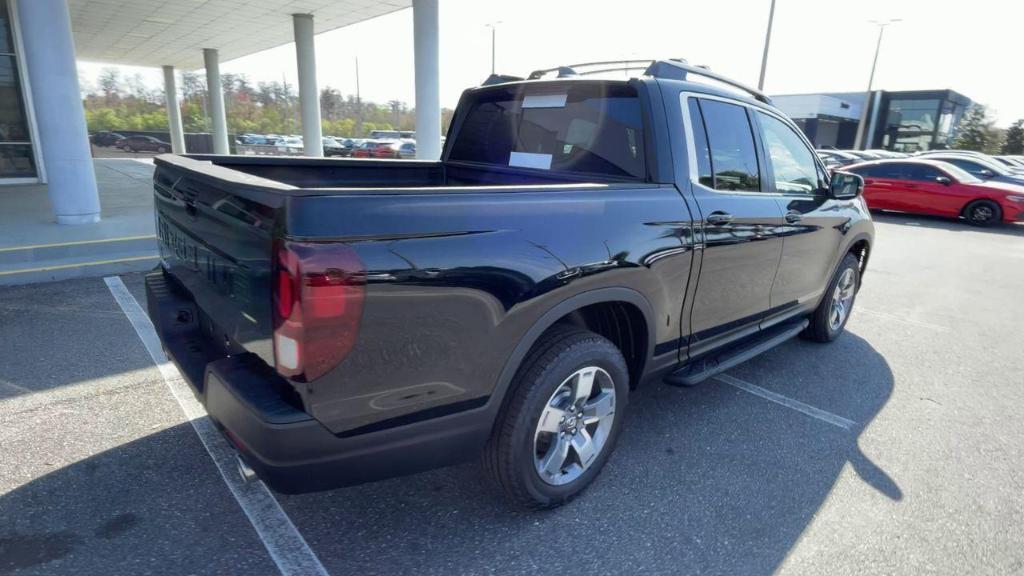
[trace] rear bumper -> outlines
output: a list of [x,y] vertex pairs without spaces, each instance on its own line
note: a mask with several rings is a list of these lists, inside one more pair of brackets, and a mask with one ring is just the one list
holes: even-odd
[[412,473],[462,461],[473,457],[481,450],[490,430],[490,420],[483,411],[470,411],[407,425],[349,436],[336,436],[302,409],[300,400],[291,385],[254,354],[228,354],[203,333],[199,326],[199,314],[191,297],[159,269],[146,277],[148,312],[169,358],[175,363],[213,421],[240,453],[243,460],[274,490],[285,493],[298,493],[322,490]]

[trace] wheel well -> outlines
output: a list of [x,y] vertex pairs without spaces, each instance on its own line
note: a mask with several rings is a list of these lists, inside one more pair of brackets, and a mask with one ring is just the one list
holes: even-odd
[[854,255],[857,259],[859,263],[860,274],[862,277],[866,269],[868,259],[870,252],[870,244],[865,238],[854,243],[850,248],[849,253]]
[[610,301],[589,305],[568,313],[559,319],[555,324],[569,324],[581,327],[596,333],[610,340],[622,353],[629,370],[631,388],[636,387],[642,374],[647,357],[648,345],[648,326],[643,314],[639,308],[631,303],[620,301]]

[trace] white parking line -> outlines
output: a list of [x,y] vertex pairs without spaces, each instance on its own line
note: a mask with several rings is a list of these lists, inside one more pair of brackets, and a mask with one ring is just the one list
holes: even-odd
[[160,372],[165,382],[217,467],[224,481],[253,526],[282,575],[328,575],[326,570],[264,483],[258,480],[243,483],[236,469],[235,451],[217,430],[203,407],[196,399],[176,367],[166,357],[154,328],[146,314],[118,276],[104,278],[111,293],[132,325]]
[[837,427],[848,430],[854,429],[857,424],[853,421],[776,393],[761,387],[727,374],[714,376],[717,380],[768,400],[787,407]]

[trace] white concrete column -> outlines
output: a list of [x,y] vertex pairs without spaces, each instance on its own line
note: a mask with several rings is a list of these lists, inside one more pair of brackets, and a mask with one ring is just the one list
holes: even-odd
[[440,159],[441,147],[441,119],[439,73],[439,31],[438,0],[413,0],[415,84],[417,158],[435,160]]
[[183,127],[177,93],[175,74],[175,70],[173,66],[165,65],[163,69],[166,104],[172,152],[176,154],[184,154],[186,151]]
[[225,109],[219,69],[219,54],[216,49],[204,48],[203,51],[207,83],[208,109],[212,125],[212,134],[214,154],[229,154],[229,148]]
[[66,0],[30,0],[18,2],[16,7],[21,33],[27,75],[31,88],[37,128],[35,145],[41,150],[48,181],[48,192],[58,224],[79,224],[94,223],[100,221],[100,204],[84,111],[78,81],[69,11]]
[[323,157],[323,152],[320,102],[316,73],[316,60],[314,40],[314,23],[312,14],[293,14],[294,37],[296,46],[298,81],[298,86],[302,125],[304,155],[308,156]]

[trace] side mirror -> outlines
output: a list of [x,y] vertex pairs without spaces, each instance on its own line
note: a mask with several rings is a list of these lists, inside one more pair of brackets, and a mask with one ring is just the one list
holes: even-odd
[[949,177],[943,176],[939,176],[935,178],[936,182],[945,186],[947,186],[951,185],[952,181]]
[[979,173],[979,174],[982,178],[989,179],[995,176],[994,172],[988,169],[982,169]]
[[864,179],[859,175],[848,172],[836,171],[832,175],[829,190],[829,197],[836,199],[851,199],[860,196],[863,191],[864,185]]

